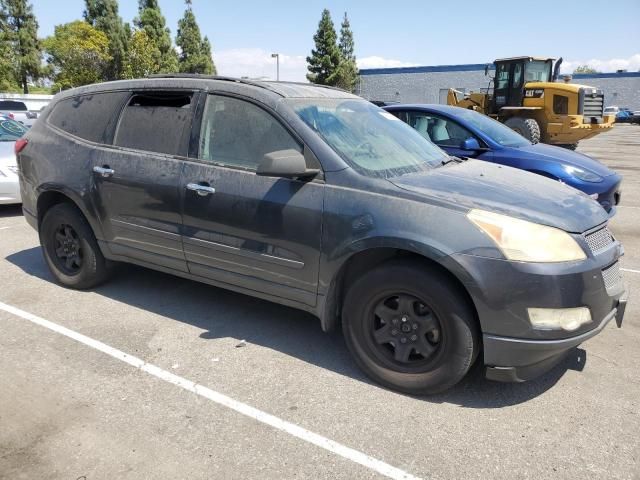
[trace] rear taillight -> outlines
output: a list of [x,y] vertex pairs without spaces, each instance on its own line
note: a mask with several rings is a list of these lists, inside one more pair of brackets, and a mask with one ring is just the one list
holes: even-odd
[[14,151],[17,156],[27,145],[29,140],[25,139],[21,138],[22,139],[19,139],[15,142]]
[[8,113],[8,117],[12,120],[15,120],[15,115],[12,113]]

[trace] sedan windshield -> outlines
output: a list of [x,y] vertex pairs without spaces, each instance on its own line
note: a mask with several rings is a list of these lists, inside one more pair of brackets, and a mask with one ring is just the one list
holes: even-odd
[[389,113],[364,100],[344,99],[315,99],[288,99],[289,104],[304,122],[321,136],[331,148],[352,167],[364,175],[384,178],[388,178],[431,169],[442,164],[448,160],[447,154],[423,137],[412,128]]
[[461,109],[456,109],[455,116],[469,124],[477,130],[485,135],[500,145],[510,147],[522,147],[532,145],[529,141],[503,124],[487,116],[471,110]]
[[0,117],[0,141],[7,142],[13,142],[17,140],[21,137],[27,132],[27,128],[20,123],[10,119]]

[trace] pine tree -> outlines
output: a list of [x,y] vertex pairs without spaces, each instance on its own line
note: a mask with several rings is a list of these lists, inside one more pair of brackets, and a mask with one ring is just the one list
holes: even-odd
[[315,48],[307,59],[309,73],[306,78],[313,83],[325,85],[335,85],[337,79],[336,76],[341,57],[340,51],[337,44],[337,35],[328,9],[323,9],[322,16],[316,33],[314,36]]
[[10,42],[10,38],[8,28],[8,15],[3,5],[0,2],[0,91],[6,91],[11,90],[17,86],[15,79],[14,72],[13,54]]
[[4,42],[8,42],[11,57],[13,74],[25,94],[29,93],[28,81],[37,79],[41,73],[41,61],[42,55],[40,42],[37,37],[38,24],[33,11],[32,5],[25,0],[0,0],[0,8],[3,12],[4,17],[2,34]]
[[217,70],[213,60],[211,44],[207,36],[205,36],[202,43],[202,54],[204,59],[208,60],[204,73],[210,75],[217,75]]
[[157,0],[139,0],[139,12],[138,16],[134,21],[135,25],[140,29],[144,30],[150,40],[157,48],[156,58],[154,58],[154,62],[158,67],[158,73],[174,73],[178,71],[178,57],[177,53],[173,47],[170,31],[166,26],[166,21],[162,13]]
[[130,29],[124,23],[118,12],[118,4],[117,0],[85,0],[85,5],[84,18],[91,25],[98,30],[103,32],[109,40],[109,53],[112,58],[111,62],[106,71],[106,76],[105,80],[114,80],[122,78],[123,74],[123,65],[126,55],[130,33]]
[[335,85],[349,91],[353,91],[357,82],[358,72],[354,50],[354,44],[353,33],[351,29],[349,20],[346,11],[341,25],[340,38],[338,45],[341,55],[341,59],[336,80]]
[[183,18],[179,20],[176,40],[176,44],[181,50],[179,57],[179,71],[185,73],[193,73],[208,74],[215,71],[211,53],[211,46],[208,37],[202,40],[199,28],[194,14],[191,7],[191,0],[185,0],[186,8]]

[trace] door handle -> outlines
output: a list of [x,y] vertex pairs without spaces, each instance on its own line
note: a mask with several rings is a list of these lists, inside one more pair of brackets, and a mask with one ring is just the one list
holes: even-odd
[[202,196],[206,196],[215,193],[215,188],[205,185],[203,185],[195,183],[190,183],[185,187],[189,190],[195,191],[198,195]]
[[92,168],[94,172],[99,174],[103,177],[106,178],[112,176],[115,172],[116,171],[107,166],[99,167],[100,166],[96,166]]

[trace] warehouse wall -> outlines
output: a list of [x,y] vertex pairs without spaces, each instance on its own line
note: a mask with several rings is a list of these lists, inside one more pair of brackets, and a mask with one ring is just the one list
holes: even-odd
[[[415,67],[388,69],[361,70],[357,92],[365,98],[372,100],[391,101],[405,103],[446,103],[445,90],[451,87],[468,91],[472,90],[476,91],[489,86],[489,78],[484,73],[484,64],[473,64],[469,65],[458,65],[427,67]],[[623,73],[589,74],[574,75],[572,82],[588,85],[602,89],[605,94],[605,106],[614,105],[640,110],[640,73],[636,72]]]

